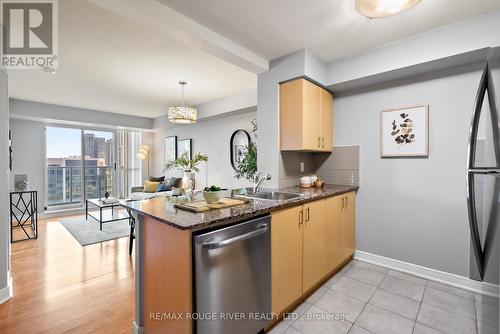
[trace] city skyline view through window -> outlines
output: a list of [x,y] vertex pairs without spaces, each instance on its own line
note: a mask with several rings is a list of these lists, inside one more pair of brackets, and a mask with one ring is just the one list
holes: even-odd
[[107,191],[112,196],[114,187],[115,151],[114,132],[58,127],[46,127],[47,186],[47,206],[68,205],[82,205],[84,199],[103,197]]
[[56,210],[60,206],[66,208],[83,206],[86,198],[103,198],[106,192],[113,196],[124,198],[129,195],[130,187],[142,184],[142,161],[136,157],[137,150],[142,144],[142,133],[132,131],[105,131],[77,128],[51,126],[46,128],[46,167],[47,171],[46,194],[46,206]]

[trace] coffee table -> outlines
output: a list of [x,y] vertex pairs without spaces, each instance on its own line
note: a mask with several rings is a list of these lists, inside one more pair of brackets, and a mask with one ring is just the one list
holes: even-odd
[[[86,220],[89,216],[99,222],[100,226],[100,231],[102,231],[102,224],[116,221],[125,220],[129,220],[129,225],[131,218],[129,214],[125,214],[120,212],[115,212],[114,209],[116,207],[120,207],[120,202],[112,203],[105,203],[100,199],[86,199]],[[111,219],[105,220],[103,218],[103,210],[107,210],[105,209],[111,210]],[[98,208],[99,215],[96,216],[97,210],[93,211],[89,211],[89,203],[90,205]]]

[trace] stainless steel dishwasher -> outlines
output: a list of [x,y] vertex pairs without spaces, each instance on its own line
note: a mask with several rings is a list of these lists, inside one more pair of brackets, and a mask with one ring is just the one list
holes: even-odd
[[271,292],[270,227],[271,219],[268,215],[263,217],[254,219],[206,233],[194,236],[195,290],[196,319],[195,326],[197,334],[255,334],[262,330],[268,321],[261,315],[271,313]]

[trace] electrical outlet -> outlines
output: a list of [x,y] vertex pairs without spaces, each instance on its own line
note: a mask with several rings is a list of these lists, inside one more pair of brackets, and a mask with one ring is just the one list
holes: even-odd
[[304,172],[305,168],[304,166],[304,162],[300,162],[300,171],[301,173]]

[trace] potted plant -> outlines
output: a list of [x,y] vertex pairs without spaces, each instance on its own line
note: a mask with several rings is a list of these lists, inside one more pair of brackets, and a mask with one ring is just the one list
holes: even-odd
[[237,172],[235,175],[236,178],[243,178],[253,182],[255,175],[257,171],[257,147],[255,143],[251,142],[248,145],[244,147],[242,156],[241,160],[237,163]]
[[203,162],[208,162],[208,156],[198,153],[191,159],[189,158],[188,153],[184,153],[179,157],[177,159],[166,165],[164,172],[168,171],[172,168],[177,167],[183,170],[183,176],[182,180],[184,189],[189,189],[194,190],[195,186],[195,173],[199,172],[199,165]]

